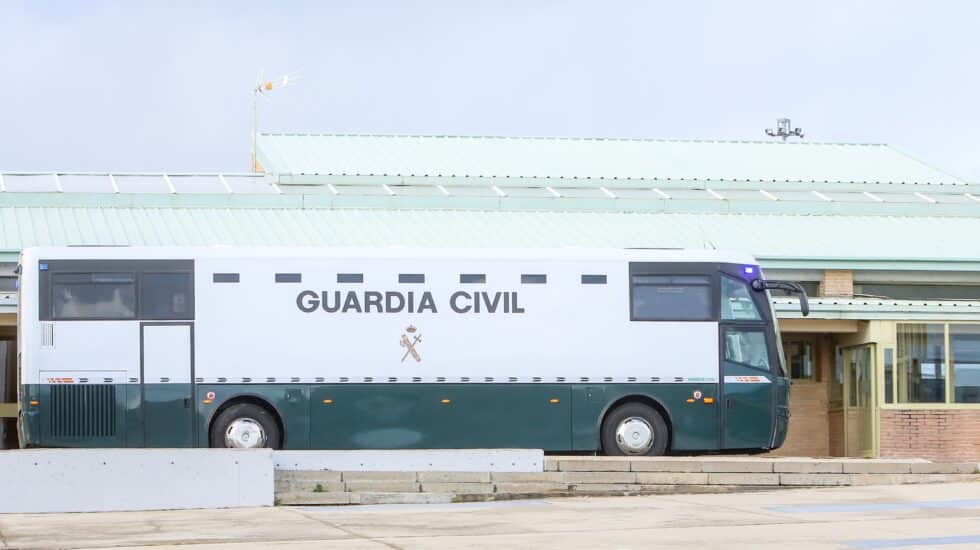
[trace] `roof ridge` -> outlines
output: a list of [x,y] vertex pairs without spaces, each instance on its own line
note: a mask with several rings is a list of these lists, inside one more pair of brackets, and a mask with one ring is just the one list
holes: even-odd
[[820,145],[889,147],[887,143],[833,142],[788,142],[768,140],[728,139],[661,138],[637,137],[595,136],[591,137],[579,136],[544,136],[540,135],[520,136],[462,134],[386,133],[328,133],[306,132],[259,132],[259,137],[301,137],[390,138],[466,139],[497,140],[563,141],[657,142],[664,143],[710,143],[787,145]]

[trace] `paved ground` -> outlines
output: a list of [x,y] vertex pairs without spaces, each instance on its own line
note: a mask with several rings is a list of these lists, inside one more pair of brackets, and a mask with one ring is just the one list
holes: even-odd
[[759,493],[563,499],[444,505],[398,505],[306,508],[288,507],[232,510],[21,515],[0,515],[0,540],[7,548],[205,545],[209,548],[353,548],[658,548],[663,547],[714,548],[980,548],[980,483],[942,485],[857,487],[769,491]]

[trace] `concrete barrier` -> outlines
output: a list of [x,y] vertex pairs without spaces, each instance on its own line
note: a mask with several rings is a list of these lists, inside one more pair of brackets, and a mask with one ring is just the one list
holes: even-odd
[[275,502],[272,450],[165,449],[44,449],[40,450],[13,450],[0,452],[0,513],[79,512],[212,508],[270,506]]
[[708,456],[702,457],[616,457],[550,456],[545,459],[543,471],[530,472],[444,471],[323,471],[277,470],[275,483],[278,503],[288,505],[460,502],[560,496],[633,495],[675,493],[707,493],[766,490],[789,488],[883,484],[912,484],[980,481],[980,466],[976,463],[934,463],[919,459],[897,460],[867,459],[823,459]]
[[274,453],[275,468],[282,471],[299,470],[306,471],[327,470],[352,472],[357,471],[381,472],[386,471],[415,472],[430,471],[449,472],[453,471],[482,472],[542,472],[544,465],[543,450],[525,449],[486,449],[452,450],[369,450],[347,451],[278,451]]

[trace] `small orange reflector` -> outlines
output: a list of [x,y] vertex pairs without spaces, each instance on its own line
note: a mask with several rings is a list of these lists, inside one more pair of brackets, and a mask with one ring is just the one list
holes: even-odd
[[40,404],[41,403],[37,400],[30,400],[29,403],[29,405],[34,406],[36,406]]
[[695,399],[691,398],[689,398],[685,401],[688,403],[694,403],[695,401]]
[[450,404],[451,402],[451,400],[449,399],[442,399],[441,402],[443,404]]
[[323,402],[323,404],[332,404],[333,402],[333,400],[331,399],[324,399]]
[[714,400],[713,397],[705,397],[702,401],[706,404],[713,404]]
[[202,402],[205,404],[210,404],[214,401],[210,399],[204,399]]
[[550,401],[551,404],[555,404],[559,403],[559,399],[557,398],[551,398]]

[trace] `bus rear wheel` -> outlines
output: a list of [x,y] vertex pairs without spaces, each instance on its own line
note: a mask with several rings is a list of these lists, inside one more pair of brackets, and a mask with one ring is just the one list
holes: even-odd
[[220,413],[213,423],[210,433],[210,447],[215,448],[276,448],[280,446],[281,436],[277,421],[267,409],[251,403],[241,403],[230,406]]
[[643,403],[631,402],[619,406],[607,414],[602,424],[600,437],[603,453],[612,456],[660,456],[666,453],[669,435],[666,422],[658,411]]

